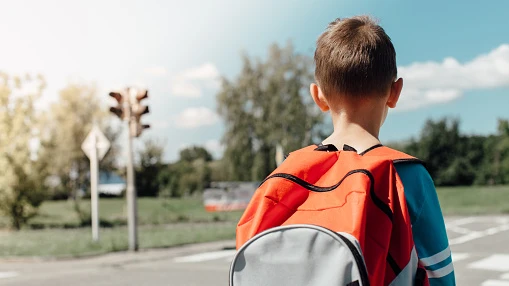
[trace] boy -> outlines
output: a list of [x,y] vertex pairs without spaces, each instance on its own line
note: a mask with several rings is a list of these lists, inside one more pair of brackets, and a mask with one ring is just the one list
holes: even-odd
[[[310,92],[315,102],[323,112],[330,111],[335,131],[322,142],[324,146],[342,146],[346,144],[361,152],[379,144],[379,131],[388,113],[388,109],[396,107],[403,85],[403,78],[397,79],[397,71],[394,47],[383,29],[366,16],[333,21],[318,39],[314,58],[316,63],[315,78],[317,83],[310,84]],[[439,203],[432,179],[422,164],[394,164],[404,186],[406,201],[410,215],[415,246],[421,265],[425,266],[431,285],[456,285],[447,235]]]
[[[318,39],[314,58],[316,65],[315,75],[316,83],[310,84],[310,92],[314,101],[323,112],[330,112],[335,131],[313,151],[337,151],[338,149],[357,152],[362,155],[382,146],[378,138],[380,129],[385,120],[389,108],[396,107],[403,85],[403,80],[397,77],[397,70],[394,47],[383,29],[366,16],[333,21]],[[410,218],[413,240],[420,265],[425,268],[431,285],[455,285],[454,271],[444,222],[433,182],[425,168],[420,163],[394,163],[396,171],[404,188],[404,195]],[[241,246],[253,233],[242,229],[249,220],[249,214],[245,214],[237,229],[237,247]],[[416,269],[417,259],[408,263],[409,269]],[[408,271],[403,275],[417,275]]]

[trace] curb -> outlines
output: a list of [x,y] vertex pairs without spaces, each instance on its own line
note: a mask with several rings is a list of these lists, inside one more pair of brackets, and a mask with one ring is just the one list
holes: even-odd
[[0,263],[27,263],[79,261],[94,260],[103,260],[103,263],[110,264],[121,264],[132,263],[140,261],[148,261],[164,259],[179,256],[187,255],[198,252],[216,251],[230,249],[235,249],[235,240],[220,240],[222,241],[217,241],[201,243],[193,243],[154,248],[144,248],[137,251],[139,252],[122,251],[102,253],[87,253],[77,256],[70,255],[66,256],[48,257],[35,256],[25,257],[21,256],[17,257],[8,257],[0,258]]

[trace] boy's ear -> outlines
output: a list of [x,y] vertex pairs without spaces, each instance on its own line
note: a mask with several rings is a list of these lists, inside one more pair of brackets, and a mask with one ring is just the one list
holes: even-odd
[[326,112],[330,109],[328,104],[320,88],[317,84],[313,83],[310,86],[310,93],[314,101],[321,111]]
[[397,81],[393,82],[390,89],[390,93],[389,97],[387,101],[387,106],[391,108],[395,108],[400,97],[403,85],[403,79],[401,78],[400,77]]

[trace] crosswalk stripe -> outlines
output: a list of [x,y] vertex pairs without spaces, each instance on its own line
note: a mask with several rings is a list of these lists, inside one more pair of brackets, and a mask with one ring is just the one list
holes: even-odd
[[457,262],[468,258],[469,256],[470,258],[470,254],[466,253],[459,253],[453,252],[452,255],[452,260],[453,262]]
[[10,278],[15,277],[19,275],[19,273],[11,271],[9,272],[0,272],[0,279],[6,278]]
[[226,250],[222,251],[219,251],[202,253],[188,256],[174,258],[174,262],[182,263],[195,262],[199,262],[208,261],[225,258],[227,257],[231,257],[235,254],[236,250]]
[[477,217],[465,217],[467,218],[463,218],[449,221],[446,222],[446,228],[448,228],[454,226],[459,226],[472,223],[477,221],[480,219]]
[[509,224],[505,225],[501,225],[496,227],[494,227],[481,231],[474,231],[468,234],[452,239],[449,240],[449,244],[452,245],[457,245],[465,243],[470,241],[475,240],[482,238],[486,238],[488,236],[494,235],[501,232],[508,231],[509,229]]
[[480,285],[483,286],[509,286],[509,281],[495,280],[486,280]]
[[509,255],[497,254],[488,257],[484,259],[480,260],[477,261],[468,265],[469,268],[481,269],[495,271],[500,271],[502,272],[509,271]]
[[501,274],[500,279],[509,280],[509,273],[506,273],[502,275]]

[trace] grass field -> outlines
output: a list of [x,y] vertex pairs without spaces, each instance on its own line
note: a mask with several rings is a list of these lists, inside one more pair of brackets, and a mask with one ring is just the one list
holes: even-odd
[[[139,225],[156,225],[189,222],[195,223],[200,222],[237,222],[242,212],[224,212],[212,213],[205,211],[200,197],[194,198],[173,199],[143,198],[138,198]],[[483,187],[460,187],[438,188],[437,190],[444,215],[466,215],[473,214],[477,215],[488,214],[509,213],[509,206],[506,202],[509,197],[509,186]],[[42,204],[38,216],[29,221],[31,228],[74,228],[80,226],[80,220],[74,208],[74,201],[49,201]],[[126,217],[127,211],[125,199],[117,198],[100,199],[99,209],[101,224],[105,226],[121,226],[126,224]],[[79,204],[83,210],[88,212],[90,208],[90,201],[83,201]],[[3,217],[0,221],[0,225],[6,225],[7,221]]]
[[509,204],[507,203],[509,199],[509,186],[497,186],[491,187],[475,186],[473,187],[458,187],[438,188],[437,191],[442,209],[444,215],[476,215],[499,214],[509,214]]
[[[128,244],[127,227],[116,227],[112,228],[100,228],[100,238],[98,243],[91,242],[91,228],[64,229],[22,230],[18,232],[10,232],[6,231],[0,232],[0,257],[30,256],[45,257],[76,257],[88,255],[127,250]],[[184,223],[168,225],[144,226],[139,227],[139,248],[154,248],[167,247],[185,244],[230,239],[235,236],[235,223],[229,222],[221,222],[217,223]]]
[[[42,204],[38,216],[30,220],[30,226],[18,232],[0,230],[0,257],[21,256],[63,257],[105,253],[127,249],[126,208],[125,199],[100,199],[100,209],[101,227],[100,232],[100,243],[91,242],[91,231],[89,227],[80,227],[80,220],[74,208],[74,203],[69,201],[49,201]],[[235,226],[242,212],[209,213],[205,211],[200,198],[171,199],[141,198],[138,200],[139,232],[140,248],[170,247],[183,244],[235,238]],[[464,187],[438,188],[438,194],[444,215],[480,215],[509,213],[509,186],[500,186],[496,187]],[[83,210],[88,210],[90,206],[88,201],[84,201],[80,203]],[[0,219],[0,226],[6,227],[8,222],[5,217]]]
[[[126,222],[126,204],[125,199],[109,198],[100,200],[99,206],[101,225],[99,243],[93,243],[91,239],[91,229],[87,227],[80,227],[81,222],[72,201],[47,201],[40,207],[39,214],[29,222],[29,226],[18,232],[5,230],[8,223],[5,217],[0,217],[0,223],[4,229],[0,231],[0,257],[25,256],[52,257],[59,257],[80,256],[126,250],[128,245]],[[201,198],[169,199],[147,198],[138,198],[139,239],[140,248],[155,248],[202,242],[214,241],[234,238],[236,224],[242,213],[241,211],[213,213],[205,211]],[[90,201],[83,201],[79,204],[83,210],[90,210]]]
[[[138,219],[139,225],[156,225],[188,222],[192,223],[211,222],[237,222],[242,212],[239,211],[231,212],[212,213],[205,211],[201,198],[168,199],[158,198],[138,198]],[[81,226],[81,222],[77,213],[74,208],[75,204],[73,201],[47,201],[42,204],[39,210],[39,214],[29,221],[29,228],[76,228]],[[125,198],[101,198],[99,204],[99,210],[101,225],[104,227],[110,227],[126,225],[127,209]],[[89,213],[90,209],[90,201],[84,200],[79,203],[82,210]],[[0,228],[5,228],[8,224],[8,220],[4,217],[0,217]]]

